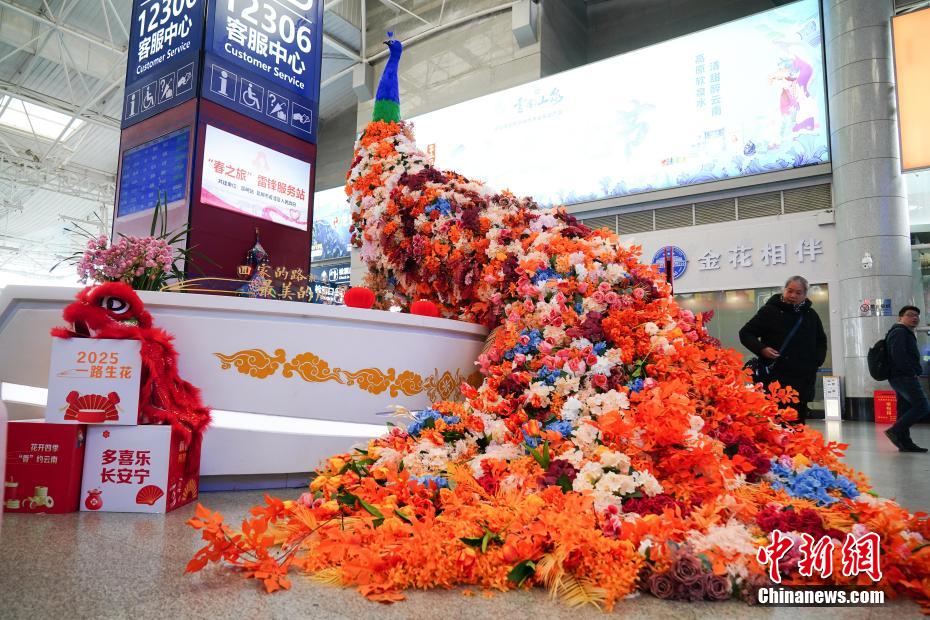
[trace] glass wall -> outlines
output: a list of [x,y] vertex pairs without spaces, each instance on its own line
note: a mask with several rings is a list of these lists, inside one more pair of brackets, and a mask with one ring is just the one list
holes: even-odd
[[[737,350],[747,359],[753,356],[739,341],[738,332],[773,295],[779,294],[783,290],[779,287],[693,293],[680,293],[675,295],[676,301],[683,307],[696,313],[714,310],[714,318],[708,326],[708,332],[721,341],[723,346]],[[829,303],[828,288],[826,284],[812,284],[809,293],[809,297],[824,326],[828,341],[827,357],[818,375],[832,374],[832,352],[830,348]],[[816,387],[814,407],[819,407],[822,400],[822,383],[818,379]]]

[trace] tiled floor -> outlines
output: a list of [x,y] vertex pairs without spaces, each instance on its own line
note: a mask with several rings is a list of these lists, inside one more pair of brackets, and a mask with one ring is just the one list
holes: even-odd
[[[352,590],[321,586],[297,577],[291,591],[269,595],[260,592],[255,582],[247,582],[225,569],[213,568],[195,576],[183,575],[185,564],[199,546],[195,532],[183,524],[193,514],[193,507],[185,507],[166,516],[98,513],[40,516],[6,515],[0,539],[0,618],[380,618],[512,618],[533,617],[600,618],[604,615],[593,609],[571,609],[552,601],[542,591],[498,593],[491,598],[463,597],[460,591],[410,592],[406,601],[389,607],[369,602]],[[851,464],[870,475],[879,494],[897,498],[912,510],[930,510],[930,454],[899,454],[873,424],[813,422],[832,439],[850,444],[847,458]],[[689,604],[659,601],[651,597],[639,597],[618,605],[613,615],[634,618],[851,618],[918,617],[918,608],[910,602],[897,602],[882,607],[854,609],[760,608],[733,602]],[[250,506],[261,501],[262,492],[216,492],[200,496],[203,503],[235,519],[242,517]],[[912,433],[916,443],[930,446],[930,428],[918,428]],[[278,491],[283,496],[296,497],[298,489]]]

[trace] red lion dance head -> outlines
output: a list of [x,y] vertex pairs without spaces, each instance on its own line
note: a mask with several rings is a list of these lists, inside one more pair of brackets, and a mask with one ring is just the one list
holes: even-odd
[[65,308],[62,316],[69,326],[53,328],[52,336],[62,338],[133,339],[141,341],[142,377],[140,399],[141,423],[146,424],[171,424],[195,448],[199,448],[201,433],[210,422],[210,410],[203,405],[197,388],[179,377],[177,367],[177,353],[172,343],[173,338],[162,329],[154,327],[151,314],[145,310],[142,300],[130,286],[121,282],[110,282],[85,288],[77,294],[76,301]]

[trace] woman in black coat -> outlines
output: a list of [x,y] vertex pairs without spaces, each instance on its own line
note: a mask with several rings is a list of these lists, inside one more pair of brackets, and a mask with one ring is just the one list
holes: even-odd
[[[772,381],[777,381],[783,386],[789,385],[799,393],[799,401],[796,407],[798,412],[798,422],[803,423],[808,415],[808,404],[813,398],[816,373],[826,358],[827,340],[821,320],[807,296],[809,286],[807,280],[800,276],[793,276],[787,281],[781,294],[773,296],[739,332],[740,341],[745,347],[764,360],[774,362]],[[801,323],[787,346],[782,351],[782,345],[791,330],[800,318]]]

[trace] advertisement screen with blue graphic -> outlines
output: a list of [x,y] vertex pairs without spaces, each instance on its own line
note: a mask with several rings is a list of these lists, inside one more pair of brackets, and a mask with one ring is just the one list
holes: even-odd
[[315,143],[321,66],[323,2],[316,0],[217,0],[212,3],[207,28],[203,97],[305,140]]
[[351,206],[346,195],[343,187],[336,188],[315,193],[313,205],[313,225],[311,247],[311,261],[329,260],[348,257],[350,253]]
[[531,195],[541,204],[572,204],[822,164],[830,161],[819,1],[801,0],[772,10],[413,118],[417,141],[441,169],[452,169],[522,195]]
[[203,30],[205,0],[135,0],[133,6],[128,56],[122,127],[127,127],[192,98],[196,92],[195,83]]
[[187,170],[189,158],[190,128],[183,128],[126,151],[123,155],[120,171],[120,181],[117,216],[121,217],[144,211],[153,208],[160,199],[164,203],[171,204],[185,199],[187,191]]
[[327,305],[344,305],[344,292],[349,288],[350,281],[351,266],[349,261],[323,266],[311,266],[310,273],[310,302]]

